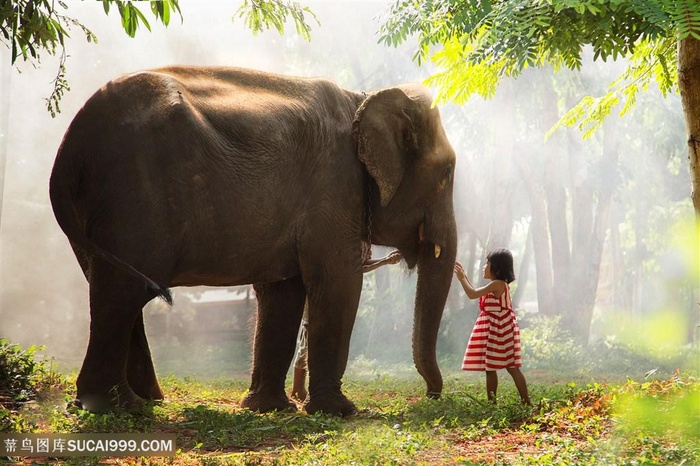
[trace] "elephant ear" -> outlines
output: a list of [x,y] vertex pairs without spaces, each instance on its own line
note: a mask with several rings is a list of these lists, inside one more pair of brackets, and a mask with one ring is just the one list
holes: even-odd
[[397,88],[389,88],[371,95],[363,102],[357,111],[353,123],[353,136],[357,145],[358,157],[365,165],[368,171],[379,187],[381,205],[386,206],[393,198],[403,178],[409,153],[415,152],[417,145],[417,102],[413,100],[403,91]]

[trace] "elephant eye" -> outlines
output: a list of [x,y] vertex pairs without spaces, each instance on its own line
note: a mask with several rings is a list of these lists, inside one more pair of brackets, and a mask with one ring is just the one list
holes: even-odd
[[441,190],[445,188],[450,182],[452,178],[453,174],[453,168],[451,164],[444,169],[443,175],[440,180],[439,185],[439,190]]
[[443,176],[444,183],[448,183],[451,181],[453,174],[453,167],[454,166],[450,165],[445,168]]

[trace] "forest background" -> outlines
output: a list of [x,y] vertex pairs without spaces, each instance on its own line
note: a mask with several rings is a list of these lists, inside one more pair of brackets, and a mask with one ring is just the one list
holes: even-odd
[[[590,138],[583,140],[578,130],[561,128],[546,140],[545,133],[583,96],[601,94],[625,64],[594,63],[590,55],[579,72],[555,72],[551,69],[529,69],[517,79],[506,79],[493,99],[472,98],[465,106],[440,105],[445,127],[459,158],[455,182],[455,205],[460,241],[458,258],[478,281],[486,251],[502,245],[513,250],[517,267],[514,303],[528,341],[525,360],[532,369],[554,343],[566,342],[575,354],[601,348],[621,354],[640,351],[650,358],[648,365],[636,368],[641,374],[663,363],[668,369],[692,367],[698,335],[698,261],[682,111],[678,96],[663,98],[655,89],[639,95],[637,103],[623,118],[612,117]],[[213,1],[181,4],[183,21],[176,17],[167,29],[155,24],[150,33],[128,38],[116,20],[105,15],[100,3],[68,2],[68,12],[95,31],[100,42],[88,43],[77,30],[68,41],[67,76],[72,90],[64,94],[60,112],[54,119],[45,108],[59,60],[44,56],[40,68],[20,63],[21,75],[9,65],[9,51],[3,48],[2,129],[6,160],[0,246],[2,250],[0,336],[24,345],[45,345],[63,371],[78,369],[88,337],[87,286],[63,234],[56,226],[47,197],[48,177],[60,139],[76,111],[99,86],[122,73],[171,64],[244,66],[284,74],[329,77],[348,89],[370,90],[427,78],[435,68],[428,62],[419,67],[413,60],[416,46],[408,42],[394,49],[381,44],[377,35],[389,2],[309,2],[321,25],[313,25],[310,43],[290,28],[284,36],[268,31],[255,37],[239,22],[230,23],[237,6]],[[251,295],[246,287],[221,295],[221,290],[176,289],[174,309],[166,310],[157,300],[147,308],[147,327],[159,373],[193,376],[217,376],[247,373],[250,364],[249,331],[212,336],[204,331],[221,326],[203,321],[217,317],[196,311],[201,301],[240,297],[248,309],[237,309],[245,331],[253,315]],[[415,276],[398,267],[386,267],[366,276],[351,348],[351,368],[409,367]],[[438,350],[444,366],[456,368],[477,311],[455,282],[445,311]],[[572,361],[563,356],[558,362],[571,369]],[[376,247],[375,258],[387,252]]]

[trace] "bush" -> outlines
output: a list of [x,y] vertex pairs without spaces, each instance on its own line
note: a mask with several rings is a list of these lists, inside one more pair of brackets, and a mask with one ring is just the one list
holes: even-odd
[[588,345],[579,342],[561,326],[559,317],[547,317],[535,316],[520,328],[524,355],[524,363],[527,370],[566,371],[568,376],[573,373],[602,376],[611,376],[639,378],[648,373],[668,378],[678,369],[696,369],[697,364],[691,362],[697,359],[697,348],[681,347],[675,353],[663,352],[653,353],[644,348],[612,335]]
[[584,366],[584,348],[560,325],[560,317],[532,317],[528,325],[521,328],[522,345],[528,369],[553,370],[559,370],[572,367],[576,368]]
[[19,345],[13,344],[5,339],[0,339],[0,405],[8,407],[18,403],[30,401],[36,397],[39,385],[49,374],[45,367],[45,362],[35,360],[36,353],[44,348],[34,346],[24,349]]

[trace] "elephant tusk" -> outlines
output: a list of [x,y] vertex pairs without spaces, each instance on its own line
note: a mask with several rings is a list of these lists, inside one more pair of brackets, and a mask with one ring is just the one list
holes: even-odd
[[440,257],[441,253],[441,246],[436,244],[435,246],[434,244],[434,256],[437,260]]

